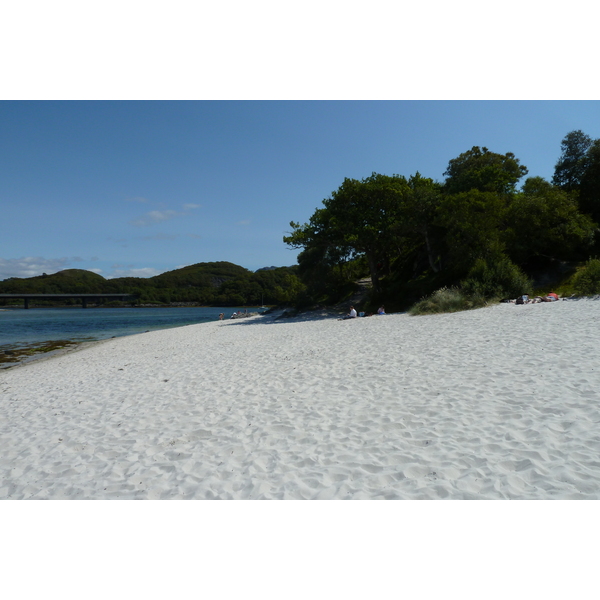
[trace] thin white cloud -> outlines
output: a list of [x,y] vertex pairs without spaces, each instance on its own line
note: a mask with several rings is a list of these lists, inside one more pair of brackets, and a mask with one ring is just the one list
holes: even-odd
[[64,269],[71,263],[81,261],[77,256],[75,259],[66,257],[53,259],[47,259],[40,257],[22,257],[20,258],[8,259],[0,258],[0,280],[12,277],[25,278],[41,275],[44,273],[48,274],[52,274]]
[[137,227],[143,227],[162,222],[169,220],[177,216],[180,216],[182,213],[172,210],[154,210],[147,213],[141,217],[129,223]]
[[[162,210],[157,209],[149,212],[135,220],[130,221],[130,224],[139,227],[144,227],[170,220],[176,217],[188,215],[190,211],[198,208],[202,205],[191,203],[182,204],[183,211],[179,211],[170,209]],[[154,202],[155,206],[160,206],[160,205]]]
[[155,276],[165,272],[163,271],[148,267],[144,268],[116,269],[109,275],[104,276],[109,279],[117,278],[122,277],[134,277],[147,278]]
[[245,220],[243,220],[236,222],[236,225],[245,226],[247,226],[251,224],[251,220],[249,219]]

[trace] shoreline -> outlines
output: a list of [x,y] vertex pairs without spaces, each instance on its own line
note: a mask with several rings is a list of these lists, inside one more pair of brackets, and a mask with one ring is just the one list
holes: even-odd
[[[2,354],[7,352],[0,347],[0,371],[4,369],[10,369],[43,360],[69,353],[112,339],[134,335],[140,335],[149,331],[134,333],[87,341],[65,340],[40,342],[21,346],[15,349],[10,348],[8,352],[26,355],[14,361],[2,361]],[[340,309],[330,308],[315,309],[299,312],[289,308],[282,308],[270,313],[250,313],[236,317],[231,317],[221,322],[259,316],[267,318],[271,316],[271,320],[285,320],[299,322],[338,318],[344,314]],[[561,301],[600,301],[600,294],[596,296],[561,298]],[[47,350],[46,347],[55,343],[66,345],[55,350]],[[398,315],[408,313],[391,313],[384,316]],[[181,325],[172,329],[189,326]],[[442,315],[451,313],[438,313]],[[371,316],[378,317],[375,313]]]
[[[152,303],[147,303],[136,305],[127,304],[119,305],[111,305],[88,303],[86,310],[92,308],[104,308],[108,309],[131,308],[241,308],[254,309],[269,308],[271,307],[248,306],[236,307],[225,307],[183,302],[173,302],[168,304]],[[23,305],[9,305],[0,307],[0,311],[11,310],[25,310],[51,308],[72,309],[82,309],[82,304],[66,305],[55,304],[51,305],[40,305],[30,304],[29,308],[25,309]]]
[[[129,333],[117,336],[86,341],[68,340],[51,340],[21,345],[15,347],[12,343],[7,351],[0,346],[0,371],[21,367],[25,365],[78,351],[99,343],[118,338],[145,334],[151,332],[149,331],[134,333]],[[233,316],[222,321],[245,319],[250,317],[263,316],[264,313],[249,313],[235,317]],[[190,325],[178,325],[180,326],[165,328],[166,329],[176,329],[180,327],[186,327]],[[279,315],[286,311],[276,311],[275,314]],[[55,345],[59,345],[56,349],[48,349]],[[157,329],[151,331],[162,331],[165,329]]]
[[115,338],[102,339],[87,341],[59,341],[60,346],[52,350],[45,349],[52,346],[52,343],[42,343],[40,350],[37,349],[41,344],[35,344],[28,347],[23,347],[23,352],[19,352],[20,348],[10,354],[16,354],[16,360],[8,360],[2,361],[2,354],[6,354],[6,351],[0,351],[0,372],[13,369],[20,368],[33,363],[52,359],[52,358],[79,351],[92,346]]
[[[58,337],[44,338],[33,341],[22,341],[18,339],[13,339],[9,342],[0,344],[0,370],[9,369],[21,364],[28,364],[36,360],[62,353],[68,350],[72,351],[77,346],[104,340],[175,327],[185,326],[190,323],[185,323],[172,325],[167,323],[158,326],[152,318],[145,326],[150,328],[132,331],[127,328],[110,331],[107,336],[95,329],[87,331],[58,333]],[[72,307],[39,307],[32,309],[41,311],[48,310],[62,310],[76,309],[75,314],[80,318],[81,307]],[[186,309],[191,307],[187,306],[171,307],[158,306],[148,306],[143,308],[179,308]],[[22,308],[18,309],[0,309],[0,311],[18,313]],[[246,314],[236,315],[236,318],[246,318]],[[256,312],[249,312],[248,315],[263,314]],[[208,308],[202,306],[191,308]],[[109,308],[123,308],[121,307],[105,307]],[[70,333],[74,337],[69,337]]]
[[598,421],[600,302],[585,300],[519,306],[504,304],[463,312],[413,317],[403,314],[340,321],[324,312],[281,319],[281,314],[198,324],[116,338],[0,372],[0,404],[5,418],[0,425],[0,498],[107,499],[600,499]]

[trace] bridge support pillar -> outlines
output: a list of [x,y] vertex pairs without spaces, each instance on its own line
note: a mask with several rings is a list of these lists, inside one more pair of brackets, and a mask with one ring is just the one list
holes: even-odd
[[82,306],[83,308],[87,308],[87,298],[83,297],[85,298],[82,298]]
[[28,298],[24,298],[24,307],[25,309],[29,309],[29,300]]

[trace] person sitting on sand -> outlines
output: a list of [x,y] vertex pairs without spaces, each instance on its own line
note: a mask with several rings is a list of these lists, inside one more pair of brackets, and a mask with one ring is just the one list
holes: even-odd
[[383,304],[378,310],[377,313],[379,315],[384,315],[386,314],[385,311]]
[[350,312],[343,318],[346,319],[350,319],[357,318],[357,313],[353,306],[350,306]]

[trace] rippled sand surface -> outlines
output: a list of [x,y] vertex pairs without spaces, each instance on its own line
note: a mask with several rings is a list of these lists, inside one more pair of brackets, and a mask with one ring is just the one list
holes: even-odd
[[0,372],[0,498],[182,499],[600,499],[600,301],[582,300],[519,306],[508,304],[462,313],[417,317],[402,314],[358,319],[271,320],[266,317],[202,324],[106,341],[84,349]]

